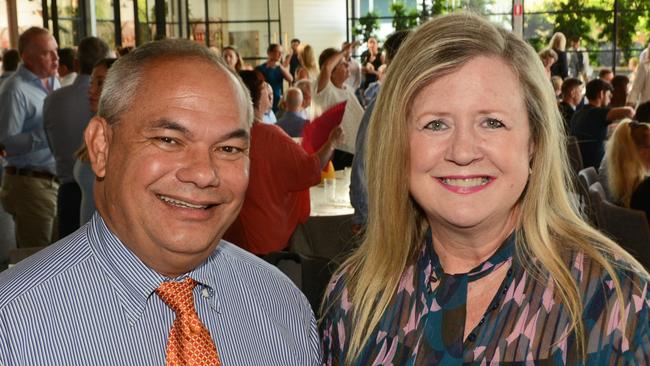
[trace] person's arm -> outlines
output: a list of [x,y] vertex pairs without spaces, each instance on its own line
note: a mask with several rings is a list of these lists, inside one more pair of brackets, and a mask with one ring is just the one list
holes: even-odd
[[6,90],[0,97],[0,129],[0,144],[3,148],[3,154],[8,156],[24,154],[49,147],[43,126],[28,132],[22,132],[23,125],[27,115],[27,111],[28,107],[24,98],[18,90]]
[[347,51],[352,47],[349,43],[343,50],[332,56],[326,61],[320,71],[317,84],[317,94],[321,92],[327,85],[330,81],[331,75],[334,69],[339,63],[343,57],[346,51]]
[[335,148],[342,138],[343,134],[342,128],[340,126],[335,128],[331,131],[327,141],[323,145],[316,153],[320,161],[320,165],[321,169],[325,168],[329,161]]
[[293,77],[290,72],[289,68],[283,64],[278,65],[278,66],[280,69],[284,78],[287,82],[291,84],[293,81],[294,80]]
[[633,108],[628,106],[623,106],[625,107],[620,107],[612,108],[608,111],[606,119],[608,120],[606,121],[614,121],[619,120],[625,118],[633,118],[635,112]]
[[650,64],[641,64],[637,69],[637,71],[631,91],[628,95],[626,103],[628,106],[635,107],[644,88],[646,88],[646,79],[647,75],[650,70]]

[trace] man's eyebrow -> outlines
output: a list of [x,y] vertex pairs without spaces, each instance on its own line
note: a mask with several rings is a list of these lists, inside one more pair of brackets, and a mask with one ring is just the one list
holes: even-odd
[[179,123],[165,118],[161,118],[152,122],[151,126],[149,126],[149,129],[165,129],[177,131],[182,133],[190,137],[192,136],[191,131]]
[[227,140],[235,138],[237,139],[241,139],[248,140],[249,138],[249,133],[247,130],[243,129],[237,129],[223,136],[222,140]]

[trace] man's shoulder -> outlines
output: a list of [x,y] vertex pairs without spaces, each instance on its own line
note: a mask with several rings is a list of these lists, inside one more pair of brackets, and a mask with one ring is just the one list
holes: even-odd
[[85,226],[69,236],[43,249],[20,262],[13,267],[0,273],[0,312],[8,304],[46,286],[54,279],[72,275],[76,270],[78,265],[90,257],[91,252],[88,242]]
[[253,284],[261,285],[270,282],[278,283],[282,285],[281,287],[287,289],[291,292],[299,294],[300,292],[293,282],[276,267],[257,256],[229,242],[222,240],[219,246],[221,254],[224,255],[225,259],[232,264],[231,268],[233,269],[231,275],[237,277]]

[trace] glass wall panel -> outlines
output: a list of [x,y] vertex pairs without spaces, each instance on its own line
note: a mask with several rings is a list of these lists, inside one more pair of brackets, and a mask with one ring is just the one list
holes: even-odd
[[[17,20],[18,24],[19,32],[20,33],[30,27],[34,26],[43,27],[43,10],[41,1],[17,1]],[[50,19],[49,29],[52,30],[51,17]],[[47,1],[49,7],[51,5],[51,1]],[[6,7],[1,10],[4,12],[6,11]]]
[[205,6],[206,4],[204,0],[188,0],[187,6],[188,8],[188,34],[190,39],[202,44],[207,45],[207,44],[214,45],[214,42],[208,42],[209,34],[206,28],[205,21],[206,11]]
[[155,4],[154,0],[136,0],[138,8],[138,23],[137,21],[138,29],[138,44],[142,44],[147,42],[153,40],[155,35]]
[[136,44],[135,32],[134,11],[134,0],[120,0],[120,7],[121,29],[122,47],[134,47]]
[[165,33],[167,38],[177,38],[181,37],[182,33],[180,28],[181,10],[181,0],[165,0],[165,17],[166,31]]
[[57,0],[57,7],[59,31],[58,35],[60,47],[71,47],[79,43],[84,33],[83,27],[84,26],[81,14],[81,9],[79,5],[79,0]]
[[96,22],[97,36],[106,42],[112,47],[116,47],[115,40],[115,26],[114,17],[113,0],[95,0],[95,10]]

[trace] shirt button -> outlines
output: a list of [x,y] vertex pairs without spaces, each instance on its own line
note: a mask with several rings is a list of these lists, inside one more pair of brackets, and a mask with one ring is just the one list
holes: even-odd
[[211,297],[211,293],[209,289],[207,288],[203,288],[201,292],[201,294],[203,298],[207,298]]
[[468,336],[468,340],[471,342],[474,342],[475,341],[477,336],[473,333],[470,333]]

